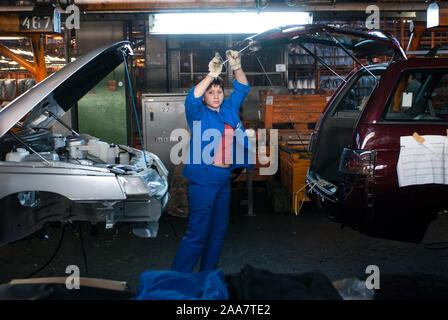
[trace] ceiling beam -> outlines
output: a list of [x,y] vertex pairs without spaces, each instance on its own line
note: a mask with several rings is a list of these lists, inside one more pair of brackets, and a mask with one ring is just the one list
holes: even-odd
[[308,4],[293,6],[288,6],[284,3],[272,3],[263,11],[283,11],[287,8],[292,11],[306,11],[310,12],[329,11],[366,11],[367,6],[375,5],[379,8],[380,12],[390,11],[405,12],[426,11],[429,4],[422,2],[418,3],[414,2],[408,3],[401,2],[401,3],[394,2],[390,3],[380,2],[336,2],[335,4],[331,4],[328,0],[327,3]]
[[224,1],[220,0],[129,0],[125,1],[121,0],[75,0],[74,3],[79,7],[81,11],[97,12],[112,11],[132,11],[147,10],[178,9],[246,9],[255,8],[255,0],[228,0]]
[[[74,3],[79,7],[82,12],[91,13],[151,13],[165,11],[189,11],[206,10],[213,11],[232,10],[236,11],[257,10],[256,4],[256,0],[228,0],[224,1],[220,0],[74,0]],[[303,5],[290,6],[286,5],[285,1],[271,0],[266,8],[260,11],[294,11],[323,12],[348,11],[365,12],[366,8],[371,5],[376,5],[379,9],[381,13],[388,12],[419,12],[426,11],[429,4],[422,2],[393,2],[389,3],[383,2],[337,2],[332,5],[330,0],[320,1],[305,1]],[[4,12],[19,11],[32,11],[33,6],[0,6],[0,11]]]

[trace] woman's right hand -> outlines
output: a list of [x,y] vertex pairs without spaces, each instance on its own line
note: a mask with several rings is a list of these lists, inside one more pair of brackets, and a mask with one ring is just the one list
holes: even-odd
[[219,53],[216,53],[214,58],[209,62],[208,67],[209,67],[209,71],[208,75],[214,78],[217,78],[220,74],[222,70],[223,64],[223,62],[219,55]]

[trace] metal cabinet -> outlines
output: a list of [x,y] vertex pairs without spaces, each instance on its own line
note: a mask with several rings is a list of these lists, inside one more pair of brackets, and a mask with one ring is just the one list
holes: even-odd
[[175,167],[170,158],[170,149],[179,141],[170,138],[171,132],[176,129],[181,128],[188,130],[188,127],[185,115],[185,108],[184,103],[187,94],[142,94],[142,104],[143,112],[142,116],[143,122],[143,138],[146,150],[156,154],[163,162],[171,174]]

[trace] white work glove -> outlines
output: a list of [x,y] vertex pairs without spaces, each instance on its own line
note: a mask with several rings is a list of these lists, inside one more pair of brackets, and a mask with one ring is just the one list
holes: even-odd
[[223,62],[221,58],[220,57],[219,53],[216,53],[214,58],[209,62],[208,67],[209,67],[209,71],[208,75],[214,78],[217,78],[220,74],[223,66]]
[[238,52],[234,50],[227,50],[226,53],[226,55],[232,70],[234,71],[240,69],[241,67],[241,54]]

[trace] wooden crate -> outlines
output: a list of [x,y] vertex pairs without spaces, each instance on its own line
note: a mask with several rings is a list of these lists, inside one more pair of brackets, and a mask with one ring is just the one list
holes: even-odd
[[277,129],[279,142],[284,144],[285,145],[298,148],[301,147],[304,149],[307,149],[311,135],[307,133],[303,134],[298,130],[290,129]]
[[[256,159],[256,163],[254,165],[254,170],[252,173],[252,181],[270,181],[274,180],[275,176],[276,175],[260,175],[260,168],[266,167],[266,168],[270,166],[270,163],[264,164],[260,164],[259,161],[259,153],[258,155],[259,150],[257,149]],[[237,182],[241,182],[246,181],[246,174],[247,173],[243,172],[237,178],[232,181]],[[268,144],[266,147],[266,157],[270,157],[270,147]]]
[[284,142],[280,142],[279,149],[281,182],[289,192],[291,196],[291,212],[298,211],[302,201],[310,201],[310,200],[305,193],[306,175],[310,161],[310,154],[302,147],[292,146],[288,145]]
[[301,133],[311,133],[315,124],[326,105],[327,101],[327,95],[307,95],[275,94],[270,90],[260,90],[260,118],[264,123],[266,128],[273,128],[273,124],[288,123],[293,123],[300,132]]

